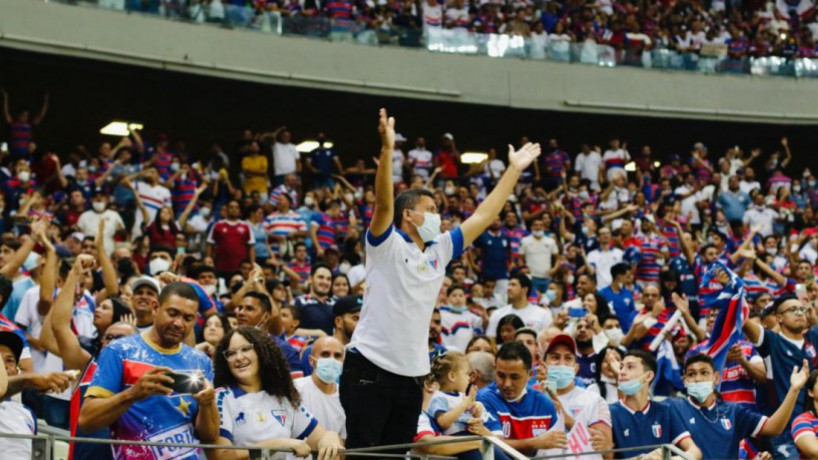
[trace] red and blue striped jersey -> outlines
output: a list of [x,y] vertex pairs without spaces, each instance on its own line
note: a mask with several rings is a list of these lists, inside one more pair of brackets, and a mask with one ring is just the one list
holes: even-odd
[[318,225],[317,235],[318,243],[323,250],[335,246],[336,234],[337,226],[336,228],[335,219],[327,213],[321,213],[316,216],[315,221]]
[[559,417],[553,402],[541,392],[530,389],[517,401],[507,401],[498,391],[496,383],[492,383],[478,392],[477,398],[484,406],[490,417],[485,424],[488,429],[494,433],[501,433],[506,439],[529,439],[544,434],[556,424]]
[[797,416],[793,421],[791,427],[791,433],[793,441],[797,442],[798,439],[802,436],[814,436],[818,435],[818,419],[810,410]]
[[659,224],[658,226],[667,243],[667,247],[669,252],[670,257],[677,257],[681,255],[681,248],[679,236],[674,226],[663,220]]
[[649,283],[658,283],[659,279],[659,274],[661,267],[657,262],[657,258],[661,254],[661,250],[665,247],[664,239],[657,235],[654,234],[650,235],[641,235],[638,237],[641,243],[641,257],[637,269],[636,276],[639,281]]
[[175,213],[181,213],[193,199],[200,182],[196,172],[191,170],[186,174],[179,176],[175,182],[172,193],[172,197]]
[[300,278],[302,283],[305,283],[308,279],[311,273],[311,264],[309,260],[305,260],[302,264],[296,260],[294,258],[288,265],[290,269],[297,273]]
[[282,338],[295,349],[299,354],[304,349],[309,339],[307,337],[296,334],[292,335],[293,336],[286,337],[284,333],[282,333]]
[[704,301],[723,289],[723,285],[717,281],[716,276],[709,279],[705,275],[710,267],[697,255],[696,260],[693,266],[693,271],[697,281],[701,305],[700,312],[700,318],[706,317],[709,313],[711,307]]
[[329,17],[339,19],[351,19],[353,15],[354,8],[352,3],[346,0],[330,0],[325,6]]
[[281,184],[272,190],[269,196],[268,202],[273,206],[277,206],[280,197],[284,194],[288,195],[290,198],[290,206],[292,210],[298,207],[298,193],[296,189],[291,189],[284,184]]
[[623,169],[628,159],[628,155],[622,148],[617,150],[607,150],[604,154],[602,159],[605,166],[607,170],[618,169]]
[[[727,361],[725,364],[722,374],[719,392],[724,401],[745,405],[747,408],[757,410],[756,386],[754,381],[740,363]],[[748,360],[758,356],[758,354],[752,344],[746,340],[740,340],[737,344],[741,347],[744,357]],[[709,344],[707,340],[691,348],[686,354],[685,359],[697,354],[707,354]]]
[[162,180],[167,180],[170,176],[171,172],[170,170],[170,166],[174,157],[173,153],[167,152],[157,153],[157,158],[154,164]]
[[517,258],[522,239],[526,237],[528,233],[524,228],[520,227],[510,228],[504,226],[501,230],[502,234],[506,236],[509,240],[512,253],[515,259]]
[[563,171],[567,172],[566,164],[570,164],[570,159],[567,153],[558,149],[545,155],[544,160],[544,164],[546,168],[546,173],[551,177],[560,178]]
[[28,155],[28,147],[33,138],[33,125],[29,123],[12,122],[9,126],[9,152],[17,156]]
[[[78,425],[79,413],[85,398],[85,394],[97,370],[97,362],[93,358],[86,366],[72,394],[70,402],[70,433],[72,437],[90,437],[96,439],[110,439],[108,427],[92,432],[86,432],[80,429]],[[72,442],[70,445],[68,458],[81,460],[90,459],[107,460],[112,458],[111,450],[109,446],[103,444],[77,443]]]
[[796,289],[797,281],[791,278],[787,278],[784,286],[779,285],[770,278],[767,283],[767,287],[771,290],[772,297],[775,299],[787,293],[794,294]]
[[370,225],[372,219],[374,215],[374,206],[363,202],[360,206],[360,211],[364,226],[364,229],[368,229]]
[[753,300],[762,294],[767,293],[772,294],[773,290],[770,287],[768,283],[760,279],[753,273],[749,273],[744,277],[742,277],[745,291],[749,300]]
[[703,158],[699,158],[699,160],[691,159],[691,165],[694,170],[694,174],[699,184],[705,184],[710,182],[711,177],[712,163],[709,159]]

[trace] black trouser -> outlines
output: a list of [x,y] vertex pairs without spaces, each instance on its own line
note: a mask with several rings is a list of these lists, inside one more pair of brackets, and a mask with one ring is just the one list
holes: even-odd
[[[345,412],[347,435],[345,446],[349,449],[385,445],[411,443],[417,431],[417,424],[422,405],[422,378],[400,376],[384,370],[375,365],[358,352],[349,351],[346,356],[340,381],[340,400]],[[405,454],[407,448],[387,453]]]

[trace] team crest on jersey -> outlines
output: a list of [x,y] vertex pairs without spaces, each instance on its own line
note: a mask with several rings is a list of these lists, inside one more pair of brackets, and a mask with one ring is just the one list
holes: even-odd
[[813,345],[812,344],[808,344],[805,348],[805,352],[808,358],[813,359],[816,357],[816,351]]
[[730,420],[726,418],[721,418],[720,420],[721,424],[726,430],[730,430],[732,428],[732,424]]
[[282,410],[274,410],[276,409],[270,411],[274,419],[279,422],[282,426],[285,426],[286,420],[286,412]]
[[438,266],[438,260],[436,259],[432,259],[434,260],[429,260],[428,263],[431,267],[432,269],[437,270]]
[[234,423],[237,425],[242,425],[246,423],[245,413],[244,412],[240,412],[236,418],[235,417]]
[[652,432],[655,438],[661,438],[662,434],[662,427],[658,423],[652,425]]

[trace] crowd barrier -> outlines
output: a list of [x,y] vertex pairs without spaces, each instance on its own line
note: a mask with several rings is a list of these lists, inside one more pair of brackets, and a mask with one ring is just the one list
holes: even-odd
[[221,27],[248,29],[275,35],[289,35],[372,46],[398,46],[424,49],[433,52],[572,63],[608,67],[628,67],[695,72],[706,74],[738,74],[808,78],[818,78],[818,58],[755,57],[731,58],[726,54],[726,45],[707,45],[700,53],[684,52],[658,47],[650,49],[639,42],[631,42],[628,46],[616,48],[589,40],[581,43],[547,39],[543,37],[527,38],[512,35],[472,33],[464,29],[410,28],[391,25],[371,28],[365,23],[347,19],[332,19],[323,17],[285,16],[276,11],[258,12],[248,6],[227,5],[222,2],[198,0],[51,0],[61,3],[102,8],[165,18],[171,20],[213,25]]
[[[270,460],[276,453],[294,453],[288,449],[275,449],[240,446],[219,446],[215,445],[112,440],[75,437],[65,434],[65,431],[45,426],[41,428],[40,433],[35,435],[29,435],[0,433],[0,438],[19,439],[28,439],[32,441],[32,460],[63,460],[67,459],[68,445],[72,442],[80,442],[96,444],[144,446],[163,448],[183,448],[249,450],[254,453],[253,459]],[[414,449],[419,447],[479,441],[483,442],[480,450],[483,460],[494,460],[495,447],[500,449],[513,460],[524,460],[529,459],[499,439],[479,436],[464,436],[456,439],[436,440],[422,442],[343,450],[344,457],[376,458],[398,458],[424,460],[443,459],[453,459],[457,457],[416,453]],[[669,460],[673,457],[687,458],[681,450],[672,445],[666,444],[636,448],[622,449],[531,457],[531,460],[597,458],[606,453],[624,453],[647,449],[652,450],[661,449],[663,460]],[[385,452],[405,449],[407,454],[394,454]]]

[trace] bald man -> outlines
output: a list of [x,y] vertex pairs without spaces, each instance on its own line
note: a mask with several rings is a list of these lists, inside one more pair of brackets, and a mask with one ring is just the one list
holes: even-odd
[[346,417],[340,401],[337,383],[342,371],[345,352],[344,345],[336,338],[332,336],[327,336],[318,339],[312,346],[309,360],[314,372],[309,376],[296,379],[294,383],[302,398],[302,403],[321,423],[328,430],[338,433],[342,440],[346,440]]

